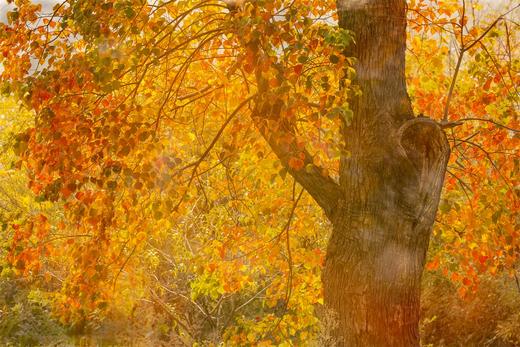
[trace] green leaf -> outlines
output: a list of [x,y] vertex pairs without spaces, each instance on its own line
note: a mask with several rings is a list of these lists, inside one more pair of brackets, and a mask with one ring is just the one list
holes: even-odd
[[124,11],[125,14],[127,18],[131,19],[135,16],[135,12],[132,7],[126,7]]
[[303,64],[304,63],[308,61],[308,56],[304,55],[302,55],[298,57],[298,62]]

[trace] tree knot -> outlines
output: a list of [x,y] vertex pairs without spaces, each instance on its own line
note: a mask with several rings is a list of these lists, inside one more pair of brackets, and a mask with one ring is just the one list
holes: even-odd
[[453,122],[444,122],[440,123],[432,119],[421,114],[417,117],[406,121],[396,132],[397,149],[400,154],[414,162],[418,160],[422,161],[426,159],[430,162],[435,161],[449,155],[450,147],[443,129],[449,127],[455,126]]

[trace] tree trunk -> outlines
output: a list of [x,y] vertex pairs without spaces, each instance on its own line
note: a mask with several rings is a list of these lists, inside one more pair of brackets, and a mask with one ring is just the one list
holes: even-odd
[[352,124],[344,129],[345,143],[352,156],[342,158],[340,172],[340,190],[342,194],[330,218],[333,224],[333,232],[328,246],[326,263],[323,275],[325,303],[337,313],[338,327],[332,332],[338,346],[419,346],[419,321],[420,283],[431,231],[439,200],[449,153],[449,146],[443,130],[433,121],[427,118],[414,118],[405,83],[406,9],[405,0],[338,0],[337,5],[341,27],[353,31],[356,43],[344,53],[357,58],[355,84],[360,86],[362,94],[351,99],[351,108],[354,113]]
[[[325,302],[337,315],[338,325],[332,332],[337,346],[357,347],[386,346],[419,346],[419,319],[420,283],[431,231],[437,209],[450,150],[445,134],[438,124],[431,119],[422,117],[414,118],[405,80],[406,0],[336,0],[340,26],[354,33],[356,43],[346,50],[345,56],[356,58],[356,77],[354,82],[363,93],[350,96],[349,100],[354,116],[351,124],[342,129],[346,148],[351,155],[341,157],[339,185],[331,177],[325,177],[307,151],[302,152],[305,170],[294,170],[289,164],[289,157],[302,151],[294,142],[280,141],[281,138],[296,138],[296,125],[280,118],[275,95],[270,94],[268,85],[257,70],[258,94],[252,116],[257,127],[290,173],[321,206],[333,225],[333,232],[329,241],[326,263],[322,276]],[[257,42],[249,42],[257,61],[260,49]],[[275,133],[268,125],[270,119],[278,122]]]

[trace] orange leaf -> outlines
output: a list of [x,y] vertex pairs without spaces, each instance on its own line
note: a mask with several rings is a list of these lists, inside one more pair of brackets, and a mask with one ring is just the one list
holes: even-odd
[[301,64],[297,64],[299,65],[294,66],[294,71],[298,76],[301,75],[303,69],[303,65]]
[[304,161],[298,158],[291,157],[288,163],[291,168],[295,170],[301,170],[304,166]]

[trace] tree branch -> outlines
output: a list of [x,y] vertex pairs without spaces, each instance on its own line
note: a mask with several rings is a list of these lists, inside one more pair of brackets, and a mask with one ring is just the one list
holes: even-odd
[[[341,195],[340,186],[333,179],[328,176],[323,175],[323,169],[317,166],[313,162],[313,158],[305,148],[299,148],[295,141],[283,141],[283,137],[296,138],[295,127],[287,122],[283,122],[281,132],[280,129],[276,132],[266,124],[266,120],[273,119],[279,119],[280,115],[271,107],[265,107],[267,101],[259,98],[253,111],[252,118],[256,126],[262,135],[289,173],[313,198],[323,209],[328,217],[332,217],[333,212]],[[289,165],[289,160],[297,153],[303,156],[303,168],[299,169],[295,169]]]
[[482,118],[478,118],[470,117],[472,118],[467,118],[459,119],[456,121],[461,122],[476,121],[483,122],[487,122],[492,124],[500,128],[502,128],[506,129],[515,133],[519,133],[520,131],[519,129],[516,129],[503,124],[497,122],[490,119]]
[[461,45],[458,58],[457,63],[454,74],[451,81],[447,99],[444,110],[443,121],[448,121],[450,103],[451,101],[454,88],[458,75],[464,54],[464,53],[472,48],[484,38],[496,25],[501,20],[508,14],[520,7],[520,5],[518,5],[496,18],[496,20],[486,28],[482,34],[468,45],[466,46],[463,41],[464,19],[464,11],[463,13],[461,23],[461,40],[460,45]]
[[[288,172],[313,198],[324,211],[327,216],[331,219],[341,194],[341,187],[330,177],[324,174],[324,170],[316,165],[310,153],[306,150],[304,145],[297,143],[296,123],[283,116],[283,101],[274,93],[270,92],[269,84],[262,75],[261,69],[258,64],[255,73],[258,89],[257,95],[251,117],[255,125]],[[266,54],[261,51],[259,41],[248,42],[254,54],[254,61],[259,61],[260,54]],[[290,165],[290,160],[295,157],[304,163],[297,168]]]

